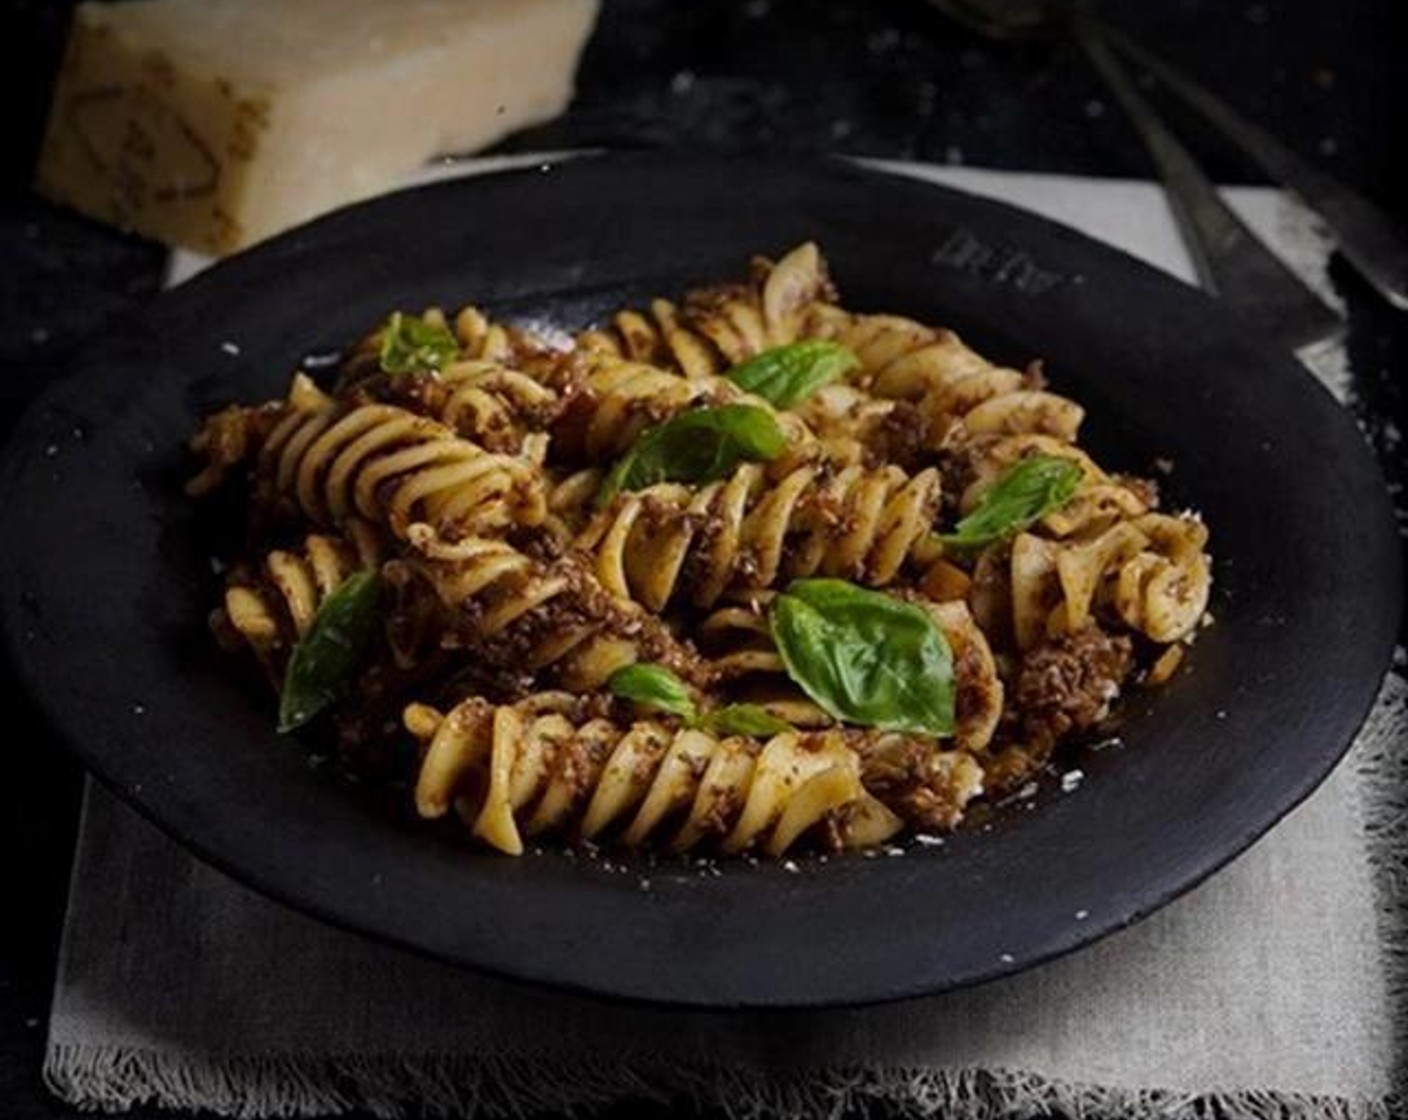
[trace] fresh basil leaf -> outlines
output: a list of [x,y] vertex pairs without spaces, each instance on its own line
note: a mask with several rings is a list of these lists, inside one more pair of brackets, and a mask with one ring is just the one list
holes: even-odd
[[301,727],[342,696],[375,633],[378,617],[379,583],[375,572],[363,571],[351,575],[330,594],[320,606],[308,631],[293,649],[286,671],[280,702],[278,730],[282,733]]
[[702,729],[725,735],[740,735],[756,737],[769,737],[793,730],[790,724],[773,715],[760,705],[749,703],[738,703],[724,706],[704,713],[696,724]]
[[459,344],[453,333],[446,328],[428,323],[417,317],[394,312],[382,332],[379,359],[381,368],[388,373],[432,372],[442,369],[456,358],[459,352]]
[[638,490],[664,481],[707,482],[726,476],[741,461],[769,461],[781,455],[787,446],[785,438],[772,411],[756,405],[736,404],[687,411],[645,431],[621,460],[608,472],[598,491],[596,502],[599,509],[621,490]]
[[823,386],[859,367],[859,359],[851,351],[837,343],[826,340],[806,340],[767,349],[729,370],[727,376],[745,390],[765,399],[778,408],[791,408]]
[[771,632],[789,675],[818,705],[838,719],[866,726],[941,736],[953,731],[955,690],[951,649],[932,618],[922,608],[840,580],[799,580],[771,602],[770,614]]
[[980,548],[1024,529],[1068,502],[1080,484],[1084,472],[1077,463],[1057,456],[1039,455],[1018,461],[983,493],[973,511],[959,521],[953,533],[938,535],[944,545],[960,549]]
[[696,706],[688,686],[668,668],[657,664],[635,663],[616,670],[607,681],[607,688],[615,695],[644,706],[661,710],[680,717],[687,723],[693,724],[696,714]]
[[688,726],[726,735],[770,736],[791,730],[791,726],[755,704],[731,704],[699,714],[689,687],[667,667],[651,663],[635,663],[616,670],[607,681],[607,688],[615,695],[646,707],[654,708],[679,717]]

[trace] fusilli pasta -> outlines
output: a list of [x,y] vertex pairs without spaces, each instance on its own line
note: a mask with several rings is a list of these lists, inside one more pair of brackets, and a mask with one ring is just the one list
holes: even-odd
[[382,524],[403,539],[411,523],[425,521],[447,536],[541,525],[546,516],[546,490],[543,478],[532,462],[518,456],[491,453],[440,423],[396,406],[372,403],[344,409],[335,403],[315,409],[291,408],[260,448],[256,484],[271,502],[290,501],[313,524],[337,526],[354,517]]
[[379,566],[382,550],[375,533],[365,522],[349,522],[345,538],[310,533],[299,550],[270,550],[256,570],[237,570],[227,582],[223,604],[211,619],[217,633],[225,636],[231,645],[246,644],[271,672],[281,671],[293,646],[306,635],[322,603],[355,571]]
[[[543,695],[515,706],[496,706],[476,697],[445,713],[417,704],[406,712],[407,728],[426,745],[415,794],[418,812],[431,819],[455,810],[481,839],[503,851],[518,855],[525,835],[558,834],[592,841],[617,828],[625,844],[636,847],[656,841],[677,852],[713,845],[730,854],[755,848],[780,856],[812,828],[825,827],[835,848],[866,847],[891,838],[906,821],[936,827],[951,825],[981,788],[981,770],[969,755],[956,751],[934,752],[899,736],[832,731],[780,733],[765,740],[719,736],[658,721],[621,722],[577,716],[578,701],[570,695]],[[883,793],[877,797],[867,790],[867,781]]]
[[[473,838],[504,853],[519,853],[530,836],[676,851],[781,854],[806,845],[853,850],[959,825],[975,799],[997,800],[1037,775],[1066,740],[1100,723],[1132,677],[1166,681],[1207,617],[1211,578],[1207,528],[1194,513],[1163,511],[1155,483],[1103,470],[1078,443],[1082,406],[1048,389],[1039,363],[1019,368],[989,362],[950,331],[901,316],[843,309],[817,246],[807,242],[773,261],[755,258],[747,277],[613,314],[604,325],[548,338],[467,308],[390,314],[342,355],[331,390],[299,372],[284,399],[212,413],[190,441],[201,463],[187,491],[244,503],[247,548],[234,557],[212,625],[225,645],[251,655],[281,691],[281,725],[302,726],[330,707],[348,758],[372,755],[410,784],[421,817],[459,819]],[[397,754],[386,717],[398,712],[409,739]]]
[[661,663],[693,683],[707,684],[709,673],[698,657],[655,616],[606,592],[578,557],[568,554],[544,561],[530,557],[500,538],[471,537],[445,542],[429,524],[415,524],[407,534],[414,551],[404,559],[390,562],[394,579],[423,579],[444,606],[451,639],[481,664],[534,677],[551,668],[560,684],[577,692],[600,688],[615,669],[642,660]]
[[698,487],[667,483],[620,496],[577,536],[576,546],[595,557],[597,575],[606,588],[620,598],[634,598],[656,613],[683,596],[696,606],[709,607],[728,591],[769,588],[779,581],[823,574],[874,586],[892,584],[912,552],[926,544],[938,509],[940,481],[937,472],[929,469],[911,478],[895,466],[872,469],[854,466],[835,471],[805,465],[772,480],[757,463],[739,466],[728,479]]
[[577,339],[584,350],[606,353],[678,371],[691,378],[714,376],[770,347],[799,339],[814,308],[833,300],[835,294],[816,244],[808,242],[792,250],[775,264],[763,258],[755,258],[748,282],[717,285],[690,293],[682,308],[664,299],[653,300],[647,312],[627,310],[615,314],[606,328],[585,331]]

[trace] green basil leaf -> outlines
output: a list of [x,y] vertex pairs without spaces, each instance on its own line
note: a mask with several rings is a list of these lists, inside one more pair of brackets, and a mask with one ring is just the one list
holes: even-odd
[[278,730],[282,733],[301,727],[341,697],[348,686],[367,648],[375,634],[378,616],[379,583],[375,572],[363,571],[352,575],[336,588],[320,606],[307,633],[294,648],[287,667],[280,702]]
[[379,359],[381,368],[388,373],[432,372],[442,369],[459,355],[459,344],[452,332],[444,327],[430,324],[415,316],[406,316],[399,312],[394,312],[382,332]]
[[755,704],[732,704],[699,714],[688,686],[668,668],[654,663],[636,663],[616,670],[607,681],[607,688],[615,695],[646,707],[654,708],[680,717],[688,726],[727,735],[770,736],[791,730],[791,726]]
[[944,545],[961,549],[980,548],[1024,529],[1068,502],[1080,484],[1083,474],[1079,465],[1065,458],[1047,455],[1038,455],[1018,461],[984,492],[973,511],[959,521],[953,533],[938,535]]
[[745,390],[765,399],[778,408],[790,408],[823,386],[859,367],[859,359],[847,348],[827,340],[808,340],[779,346],[765,350],[728,371],[727,376]]
[[697,708],[688,686],[668,668],[657,664],[635,663],[616,670],[607,681],[607,688],[615,695],[644,706],[661,710],[680,717],[687,723],[694,723]]
[[793,731],[791,725],[770,713],[760,705],[749,703],[737,703],[724,706],[704,713],[698,721],[699,728],[725,735],[742,735],[762,738]]
[[773,636],[789,675],[818,705],[838,719],[866,726],[941,736],[953,731],[955,689],[951,649],[932,618],[922,608],[840,580],[815,579],[797,581],[771,603],[770,620]]
[[665,481],[706,482],[727,476],[740,461],[770,461],[783,453],[787,442],[771,410],[755,405],[739,404],[697,409],[680,414],[644,432],[625,456],[616,463],[602,482],[595,501],[599,509],[621,490],[637,490]]

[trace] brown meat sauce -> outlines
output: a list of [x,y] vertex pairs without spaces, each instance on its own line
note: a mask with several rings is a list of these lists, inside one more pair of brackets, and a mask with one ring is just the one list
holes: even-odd
[[1133,645],[1128,637],[1110,634],[1092,624],[1075,633],[1048,640],[1034,647],[1021,658],[1008,691],[1009,701],[990,760],[985,765],[989,793],[998,795],[1014,790],[1048,762],[1058,742],[1069,735],[1093,728],[1108,716],[1111,706],[1120,695],[1134,668]]

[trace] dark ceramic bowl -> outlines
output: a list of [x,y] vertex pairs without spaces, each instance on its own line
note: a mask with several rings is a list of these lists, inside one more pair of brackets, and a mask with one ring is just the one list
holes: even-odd
[[[1364,718],[1389,658],[1402,587],[1396,539],[1384,487],[1353,422],[1305,371],[1197,292],[1073,231],[988,200],[839,163],[779,164],[615,155],[422,187],[340,212],[211,269],[99,342],[21,421],[0,473],[3,616],[13,662],[63,740],[111,787],[202,856],[266,893],[330,921],[467,966],[558,986],[644,1000],[725,1007],[857,1003],[939,991],[1022,969],[1130,924],[1194,885],[1252,843],[1327,776]],[[301,355],[349,339],[393,308],[478,301],[499,315],[579,325],[618,305],[736,273],[752,252],[776,253],[807,237],[822,244],[850,307],[890,310],[953,326],[988,354],[1015,364],[1041,356],[1055,386],[1088,406],[1087,441],[1106,464],[1141,472],[1158,456],[1175,461],[1171,501],[1199,507],[1213,530],[1216,619],[1169,688],[1133,698],[1120,729],[1123,745],[1079,759],[1087,779],[1071,792],[1044,789],[1034,810],[995,812],[987,823],[897,858],[846,857],[785,866],[721,861],[716,875],[689,865],[585,862],[551,850],[511,860],[414,829],[309,761],[299,743],[275,736],[272,699],[250,688],[211,647],[203,622],[218,590],[191,507],[179,493],[187,437],[200,415],[226,402],[279,396]]]

